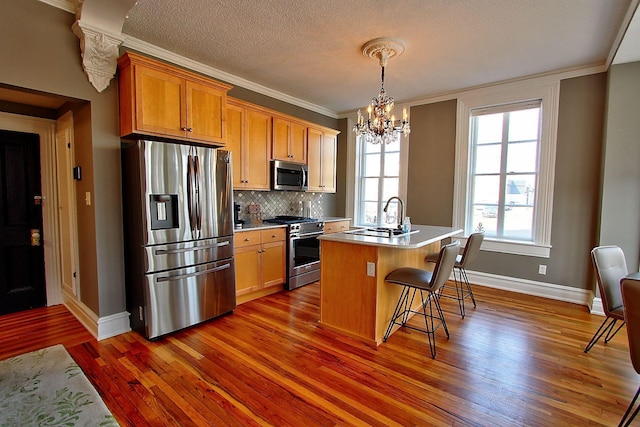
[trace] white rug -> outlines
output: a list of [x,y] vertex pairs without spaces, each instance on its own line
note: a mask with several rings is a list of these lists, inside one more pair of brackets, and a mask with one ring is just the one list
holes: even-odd
[[119,425],[105,405],[98,393],[62,345],[57,345],[0,361],[0,426],[115,426]]

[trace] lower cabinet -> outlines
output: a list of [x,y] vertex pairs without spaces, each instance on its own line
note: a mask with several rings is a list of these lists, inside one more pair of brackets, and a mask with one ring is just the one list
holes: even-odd
[[264,230],[258,230],[236,231],[234,238],[235,252],[236,284],[236,294],[239,304],[281,290],[286,280],[286,228],[272,228]]

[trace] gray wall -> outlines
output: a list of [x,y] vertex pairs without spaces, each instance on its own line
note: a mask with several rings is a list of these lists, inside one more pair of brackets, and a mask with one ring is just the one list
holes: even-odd
[[[561,86],[554,198],[551,254],[549,259],[483,251],[473,269],[487,273],[550,283],[591,290],[593,284],[589,253],[590,249],[597,244],[599,193],[604,110],[606,98],[606,74],[599,74],[562,81]],[[452,221],[455,149],[456,100],[411,107],[412,132],[410,139],[407,204],[408,212],[414,223],[450,226]],[[548,265],[546,276],[538,275],[538,264]]]
[[[91,103],[90,111],[92,123],[88,139],[76,140],[77,144],[93,146],[93,164],[82,164],[83,168],[94,171],[101,179],[94,181],[92,190],[93,202],[91,207],[79,206],[78,221],[95,225],[88,235],[80,236],[80,251],[86,246],[98,248],[89,256],[97,260],[97,283],[82,283],[82,302],[97,314],[103,316],[123,311],[124,305],[122,238],[122,218],[121,213],[117,86],[113,84],[101,94],[97,93],[88,81],[82,70],[78,38],[69,30],[74,21],[73,15],[37,1],[3,0],[0,20],[3,36],[0,41],[3,63],[0,69],[0,83],[26,88],[87,101]],[[83,245],[87,239],[92,240],[93,245]]]
[[604,154],[603,185],[600,244],[607,245],[611,244],[620,246],[624,251],[629,271],[638,271],[640,244],[640,121],[640,62],[628,64],[614,65],[609,72],[605,149]]

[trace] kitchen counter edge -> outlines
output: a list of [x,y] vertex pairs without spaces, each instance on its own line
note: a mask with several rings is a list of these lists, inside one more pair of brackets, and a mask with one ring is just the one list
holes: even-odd
[[382,247],[404,249],[415,249],[463,233],[463,229],[451,227],[420,225],[413,224],[411,229],[419,232],[408,235],[391,238],[385,238],[359,235],[346,232],[327,234],[317,237],[321,240],[361,245]]

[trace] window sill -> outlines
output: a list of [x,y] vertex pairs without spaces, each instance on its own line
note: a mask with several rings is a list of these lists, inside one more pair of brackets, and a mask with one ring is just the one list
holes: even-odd
[[[485,237],[480,250],[495,252],[543,258],[549,258],[551,246],[539,244],[524,242],[497,240]],[[465,245],[467,238],[459,238],[461,247]]]

